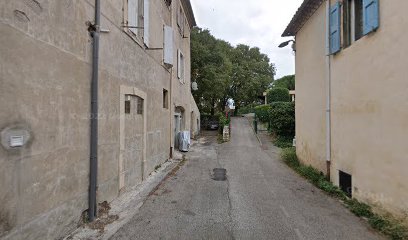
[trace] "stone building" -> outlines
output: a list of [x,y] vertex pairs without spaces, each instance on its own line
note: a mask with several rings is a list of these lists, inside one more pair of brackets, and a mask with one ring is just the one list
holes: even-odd
[[[14,0],[0,2],[0,127],[1,135],[0,160],[0,239],[56,239],[65,235],[77,226],[83,212],[88,209],[90,162],[90,118],[95,117],[90,115],[92,56],[92,39],[90,32],[94,18],[94,0]],[[196,24],[189,0],[102,0],[101,5],[101,26],[99,54],[99,112],[98,149],[97,202],[111,201],[128,189],[140,183],[160,164],[172,157],[177,131],[190,130],[193,136],[199,132],[200,113],[191,95],[190,66],[190,30]]]
[[408,33],[404,31],[408,23],[408,15],[404,12],[408,5],[408,1],[364,0],[305,0],[284,32],[282,36],[294,36],[296,41],[296,148],[299,159],[306,164],[310,164],[328,174],[333,182],[354,198],[373,205],[377,211],[385,210],[408,220],[408,177],[406,170],[408,166],[406,141],[408,134],[408,84],[407,77],[408,73],[406,51],[407,47]]

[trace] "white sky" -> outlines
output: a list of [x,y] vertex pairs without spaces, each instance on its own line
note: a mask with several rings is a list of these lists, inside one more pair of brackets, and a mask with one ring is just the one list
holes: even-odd
[[277,46],[282,42],[291,38],[282,38],[281,35],[290,21],[303,0],[191,0],[198,27],[209,29],[216,38],[222,39],[227,41],[234,45],[241,43],[246,44],[253,47],[256,46],[260,48],[262,53],[267,54],[276,67],[277,71],[276,79],[286,75],[294,74],[294,55],[289,47],[281,49]]

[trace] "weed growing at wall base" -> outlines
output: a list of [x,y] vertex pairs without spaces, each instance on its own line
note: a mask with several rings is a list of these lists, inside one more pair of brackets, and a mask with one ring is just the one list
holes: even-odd
[[312,167],[301,164],[297,159],[295,147],[282,149],[281,157],[285,163],[316,186],[325,192],[329,195],[338,199],[354,214],[367,220],[371,227],[379,231],[394,240],[399,240],[408,239],[408,228],[406,227],[397,220],[390,216],[384,216],[374,213],[369,205],[362,203],[355,199],[349,199],[342,190],[327,180],[325,175]]

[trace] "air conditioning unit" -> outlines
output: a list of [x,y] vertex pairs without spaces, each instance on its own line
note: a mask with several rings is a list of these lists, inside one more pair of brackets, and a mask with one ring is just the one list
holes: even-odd
[[178,137],[179,143],[179,150],[183,152],[187,152],[189,151],[191,142],[190,137],[190,132],[188,131],[181,131],[179,134],[179,139]]

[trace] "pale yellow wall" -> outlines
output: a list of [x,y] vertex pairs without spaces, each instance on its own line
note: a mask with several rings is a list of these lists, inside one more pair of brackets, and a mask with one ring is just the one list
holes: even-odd
[[[399,214],[408,213],[408,150],[407,146],[408,126],[408,84],[407,45],[408,33],[405,29],[408,24],[408,16],[405,11],[408,7],[408,1],[384,1],[380,2],[380,27],[377,31],[362,38],[349,47],[332,57],[332,133],[333,175],[339,170],[345,171],[353,175],[353,195],[357,198],[381,205],[387,209]],[[335,175],[332,179],[337,183],[339,177]]]
[[[377,206],[377,210],[383,209],[402,217],[408,215],[408,150],[407,146],[408,126],[408,71],[406,54],[408,34],[404,27],[408,25],[408,15],[404,12],[408,7],[408,1],[384,1],[380,2],[380,29],[362,38],[331,58],[332,152],[331,178],[335,185],[339,183],[338,170],[351,174],[353,178],[353,197]],[[301,160],[321,169],[325,150],[325,82],[325,63],[324,59],[325,43],[325,8],[323,4],[296,36],[297,45],[296,64],[296,94],[297,152]]]
[[326,97],[325,66],[326,62],[325,57],[325,8],[323,4],[304,26],[296,37],[296,132],[296,148],[299,159],[306,164],[311,164],[322,172],[326,173],[325,142],[325,132],[326,134],[325,123]]

